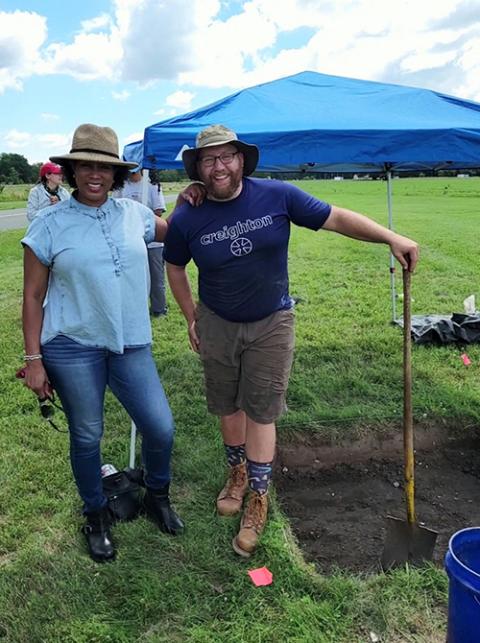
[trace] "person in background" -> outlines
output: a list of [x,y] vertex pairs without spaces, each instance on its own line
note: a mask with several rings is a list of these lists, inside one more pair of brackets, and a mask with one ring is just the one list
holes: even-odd
[[62,187],[63,173],[62,168],[57,163],[47,162],[40,167],[38,183],[30,190],[27,203],[27,218],[30,223],[37,213],[44,208],[66,200],[70,198],[70,194],[66,189]]
[[[150,287],[150,311],[153,317],[159,317],[167,314],[165,275],[165,266],[163,256],[163,243],[155,241],[148,244],[148,258],[151,282]],[[143,190],[144,182],[141,165],[137,166],[131,169],[127,180],[121,189],[116,189],[112,194],[113,198],[129,198],[141,203],[143,202]],[[167,210],[161,186],[155,185],[148,181],[147,186],[146,204],[158,218]]]
[[151,351],[152,336],[148,308],[149,275],[146,243],[164,238],[168,224],[145,206],[130,199],[111,199],[109,190],[121,188],[133,164],[119,160],[117,136],[111,128],[82,123],[75,131],[70,153],[50,159],[61,164],[68,183],[74,190],[69,200],[45,209],[35,217],[22,240],[24,248],[24,283],[23,322],[26,368],[25,383],[40,398],[47,398],[56,390],[67,417],[70,435],[70,461],[86,519],[83,530],[91,558],[99,562],[112,560],[116,554],[110,530],[111,518],[102,486],[100,445],[104,426],[104,398],[107,385],[134,421],[142,437],[142,459],[145,469],[145,510],[162,531],[174,535],[183,532],[183,523],[170,504],[171,455],[173,443],[174,421]]
[[[250,491],[239,529],[232,542],[234,552],[248,558],[255,549],[267,520],[268,494],[276,443],[276,421],[285,410],[285,400],[294,347],[294,313],[288,278],[288,243],[292,223],[316,231],[320,229],[332,231],[360,240],[386,244],[403,267],[413,271],[418,258],[418,246],[414,241],[393,232],[360,214],[319,200],[290,184],[279,181],[250,178],[257,165],[259,154],[257,146],[238,140],[236,133],[222,125],[211,125],[198,134],[195,148],[185,150],[182,155],[185,168],[190,179],[203,182],[207,197],[199,207],[193,208],[188,202],[178,206],[170,219],[165,244],[165,257],[171,290],[186,319],[191,347],[201,356],[205,375],[207,403],[210,412],[219,416],[228,469],[228,478],[217,498],[217,510],[220,515],[233,515],[241,512],[245,493]],[[194,303],[185,267],[192,258],[198,268],[199,304]]]

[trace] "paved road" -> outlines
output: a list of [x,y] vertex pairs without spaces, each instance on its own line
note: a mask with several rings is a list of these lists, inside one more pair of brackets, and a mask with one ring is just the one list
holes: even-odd
[[[22,208],[9,210],[0,210],[0,230],[19,229],[26,227],[28,225],[28,221],[26,217],[26,209]],[[165,195],[165,199],[167,204],[175,201],[177,196],[176,193],[172,195]]]
[[26,210],[22,208],[21,209],[7,210],[0,211],[0,230],[15,229],[20,229],[25,227],[28,223],[26,216]]

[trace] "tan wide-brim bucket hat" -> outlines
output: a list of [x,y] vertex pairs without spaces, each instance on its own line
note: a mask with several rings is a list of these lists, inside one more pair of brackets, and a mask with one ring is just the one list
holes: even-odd
[[72,143],[72,147],[69,153],[64,155],[50,157],[50,161],[57,163],[61,163],[65,161],[85,161],[103,163],[119,167],[132,168],[136,167],[138,163],[127,162],[120,159],[119,152],[118,138],[114,130],[108,127],[102,127],[88,123],[78,126],[74,133]]
[[190,179],[195,180],[200,180],[197,169],[198,150],[206,148],[226,144],[232,144],[243,154],[244,160],[243,175],[248,176],[254,172],[258,163],[259,153],[257,146],[240,141],[235,132],[222,125],[213,125],[204,129],[197,135],[196,140],[195,148],[184,150],[182,154],[182,158],[186,172]]

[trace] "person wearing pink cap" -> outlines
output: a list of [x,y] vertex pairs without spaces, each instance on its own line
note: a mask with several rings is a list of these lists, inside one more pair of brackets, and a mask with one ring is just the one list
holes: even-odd
[[60,165],[52,162],[46,162],[40,167],[39,176],[39,181],[30,191],[27,204],[27,218],[30,223],[38,212],[42,209],[70,198],[70,193],[61,185],[63,178],[63,171]]

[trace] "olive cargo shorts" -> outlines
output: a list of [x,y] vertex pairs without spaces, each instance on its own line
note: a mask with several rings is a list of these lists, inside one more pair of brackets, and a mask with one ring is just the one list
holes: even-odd
[[289,377],[293,359],[294,339],[294,310],[284,310],[278,311],[259,321],[245,323],[231,322],[220,317],[200,302],[197,308],[196,328],[200,341],[200,355],[204,370],[208,410],[213,414],[221,416],[230,415],[241,409],[254,421],[261,424],[267,424],[275,421],[286,409],[285,400]]

